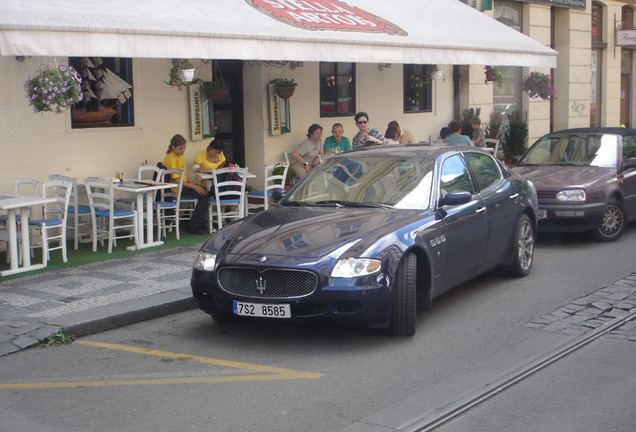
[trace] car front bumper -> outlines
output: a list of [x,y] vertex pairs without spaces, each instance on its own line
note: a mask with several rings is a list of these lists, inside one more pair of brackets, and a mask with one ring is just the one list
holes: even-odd
[[602,222],[605,210],[605,203],[577,204],[562,203],[556,204],[552,203],[546,204],[539,201],[539,214],[538,227],[539,231],[548,232],[581,232],[597,228]]

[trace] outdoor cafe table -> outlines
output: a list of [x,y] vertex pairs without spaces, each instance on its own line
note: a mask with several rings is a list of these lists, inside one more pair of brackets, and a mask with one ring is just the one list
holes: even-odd
[[[127,247],[128,250],[138,250],[156,246],[162,245],[164,241],[154,240],[154,204],[156,191],[163,189],[170,189],[176,186],[172,183],[167,183],[142,180],[136,180],[134,181],[124,181],[120,183],[116,183],[114,189],[123,192],[136,194],[137,224],[138,227],[135,245]],[[144,237],[144,213],[145,215],[146,226]]]
[[17,217],[18,213],[20,216],[20,220],[24,222],[28,221],[29,215],[29,208],[34,206],[47,204],[55,202],[55,198],[47,198],[30,196],[12,195],[0,195],[0,210],[6,210],[8,213],[7,228],[9,236],[8,241],[8,251],[10,262],[10,270],[5,270],[0,272],[0,276],[5,276],[44,268],[47,257],[43,253],[42,264],[31,264],[30,251],[30,240],[28,223],[21,223],[20,225],[22,248],[22,265],[20,265],[18,254]]

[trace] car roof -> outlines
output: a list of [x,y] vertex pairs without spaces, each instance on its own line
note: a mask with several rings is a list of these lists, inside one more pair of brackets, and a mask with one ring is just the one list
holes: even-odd
[[450,144],[439,145],[417,144],[407,144],[405,145],[378,145],[363,147],[352,150],[341,154],[364,153],[369,153],[375,155],[390,155],[427,157],[436,158],[444,153],[470,150],[474,150],[477,148],[464,145]]
[[596,133],[620,135],[621,136],[636,135],[636,129],[620,127],[589,127],[585,128],[578,128],[566,129],[553,132],[545,135],[547,136],[559,134],[574,133],[583,133],[592,134]]

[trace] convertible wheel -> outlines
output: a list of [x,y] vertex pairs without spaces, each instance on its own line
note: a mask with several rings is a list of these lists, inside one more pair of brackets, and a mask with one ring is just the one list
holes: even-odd
[[523,214],[518,223],[514,241],[513,252],[513,262],[505,268],[509,274],[516,277],[523,277],[529,274],[532,266],[535,240],[535,234],[532,222],[528,216]]
[[414,254],[410,253],[405,256],[398,269],[393,289],[392,306],[390,326],[390,330],[392,334],[409,336],[415,334],[416,316],[416,277],[417,259]]
[[607,204],[601,225],[593,231],[595,239],[602,242],[609,242],[614,241],[621,237],[625,230],[625,211],[623,206],[619,201],[612,200]]

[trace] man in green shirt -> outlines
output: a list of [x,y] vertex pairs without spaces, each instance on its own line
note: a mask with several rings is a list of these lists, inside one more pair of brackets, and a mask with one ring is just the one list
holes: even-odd
[[343,136],[344,132],[343,125],[339,123],[335,123],[332,127],[332,136],[327,137],[324,142],[323,149],[326,154],[333,154],[351,150],[351,146],[350,142],[348,138]]

